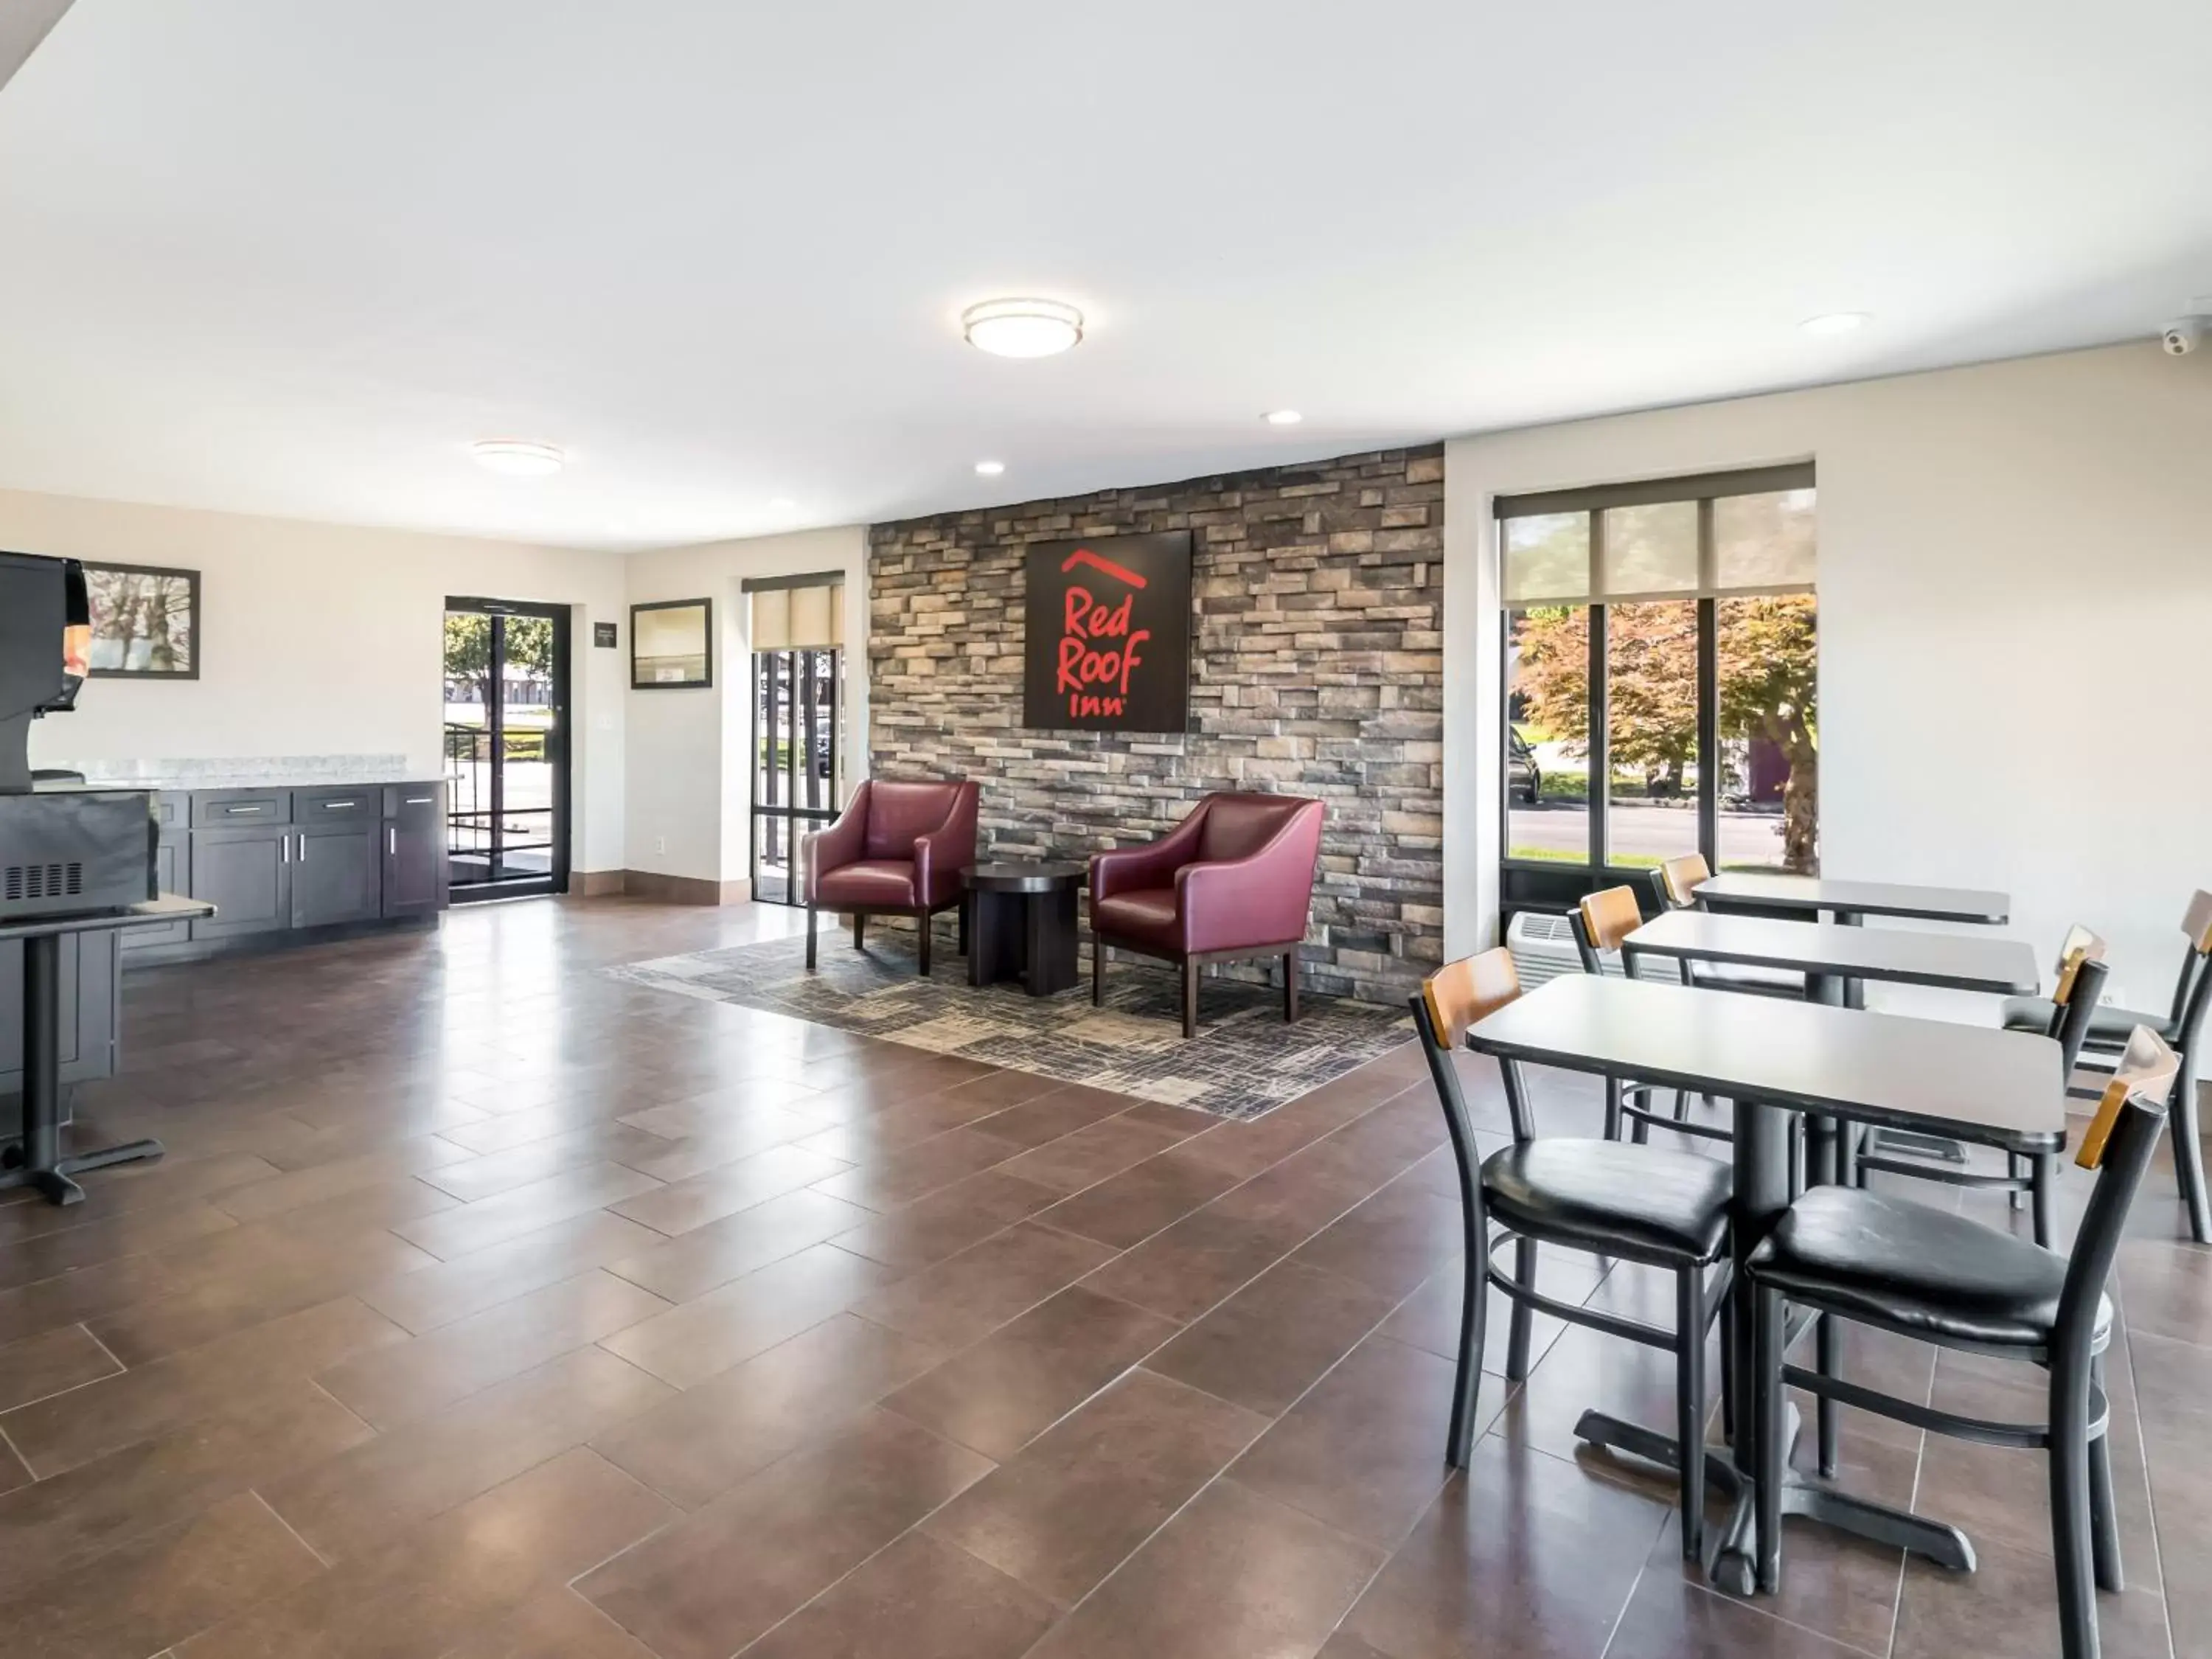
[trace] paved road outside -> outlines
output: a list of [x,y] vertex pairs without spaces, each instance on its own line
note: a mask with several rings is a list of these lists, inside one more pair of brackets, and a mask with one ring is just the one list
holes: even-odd
[[[1612,855],[1661,859],[1697,851],[1697,817],[1694,805],[1678,806],[1639,803],[1614,803],[1608,814]],[[1589,836],[1587,810],[1581,802],[1540,800],[1534,807],[1515,802],[1510,814],[1510,845],[1515,848],[1539,849],[1580,855],[1586,852]],[[1717,849],[1723,866],[1770,865],[1779,869],[1783,862],[1782,821],[1779,814],[1724,811],[1719,814]]]

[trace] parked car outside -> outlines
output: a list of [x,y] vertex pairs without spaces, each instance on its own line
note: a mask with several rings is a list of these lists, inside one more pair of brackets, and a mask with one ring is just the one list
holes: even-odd
[[1524,804],[1533,805],[1539,802],[1543,776],[1532,747],[1518,731],[1509,726],[1508,787],[1510,794],[1516,797]]

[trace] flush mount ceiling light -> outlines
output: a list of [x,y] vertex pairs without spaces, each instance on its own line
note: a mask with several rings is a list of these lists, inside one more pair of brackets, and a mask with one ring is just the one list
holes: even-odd
[[481,441],[471,445],[471,453],[479,464],[491,471],[511,476],[545,477],[562,470],[567,459],[561,448],[547,444],[514,441]]
[[1004,473],[1006,468],[1002,461],[987,459],[978,461],[975,465],[975,471],[978,475],[985,477],[996,477]]
[[1817,315],[1806,319],[1800,324],[1801,331],[1817,337],[1838,336],[1856,331],[1869,320],[1868,313],[1856,312],[1844,312]]
[[961,313],[962,332],[969,343],[994,355],[1016,358],[1043,357],[1070,349],[1082,339],[1084,319],[1080,311],[1069,305],[1043,299],[1000,299],[969,307]]
[[1262,417],[1267,423],[1276,426],[1290,426],[1298,424],[1303,419],[1302,414],[1295,410],[1283,409],[1267,412]]
[[780,496],[769,500],[767,504],[769,510],[779,514],[788,514],[797,511],[798,503],[793,498]]

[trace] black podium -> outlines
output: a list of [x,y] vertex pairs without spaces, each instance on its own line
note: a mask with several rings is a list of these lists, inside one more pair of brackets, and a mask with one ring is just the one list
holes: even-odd
[[79,1172],[161,1155],[161,1143],[152,1139],[66,1155],[62,1152],[58,1075],[62,1043],[60,1028],[60,940],[64,934],[122,931],[211,916],[214,905],[166,894],[149,902],[118,909],[0,920],[0,941],[21,940],[23,945],[23,1084],[21,1139],[0,1158],[0,1189],[31,1186],[58,1206],[82,1201],[84,1190],[70,1177]]

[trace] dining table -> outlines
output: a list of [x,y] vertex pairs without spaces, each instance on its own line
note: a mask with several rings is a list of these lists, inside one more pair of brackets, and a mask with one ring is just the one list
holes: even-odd
[[1801,915],[1829,915],[1843,925],[1858,925],[1867,915],[2001,926],[2009,922],[2009,897],[2002,891],[1846,879],[1771,872],[1729,871],[1709,878],[1691,890],[1692,899],[1709,909],[1753,909]]
[[[1986,1027],[1596,975],[1567,974],[1546,982],[1472,1025],[1465,1038],[1469,1048],[1500,1060],[1698,1091],[1731,1103],[1733,1182],[1730,1214],[1734,1345],[1728,1357],[1740,1401],[1756,1398],[1750,1343],[1755,1321],[1746,1260],[1790,1206],[1790,1123],[1796,1113],[1977,1143],[2027,1156],[2056,1154],[2066,1141],[2065,1086],[2058,1044],[2049,1037]],[[1956,1527],[1790,1474],[1779,1509],[1965,1571],[1975,1565],[1972,1541]],[[1760,1535],[1754,1502],[1758,1413],[1739,1411],[1729,1457],[1715,1472],[1741,1500],[1708,1566],[1714,1582],[1740,1595],[1779,1587],[1780,1538]],[[1630,1456],[1679,1468],[1675,1441],[1649,1428],[1591,1410],[1576,1425],[1579,1439]]]
[[1895,928],[1870,929],[1831,921],[1784,920],[1686,908],[1667,913],[1631,932],[1621,945],[1625,968],[1633,976],[1638,959],[1651,957],[1788,970],[1805,975],[1808,1001],[1844,1004],[1852,985],[1875,981],[2008,995],[2033,995],[2040,988],[2040,965],[2028,944],[2008,937]]

